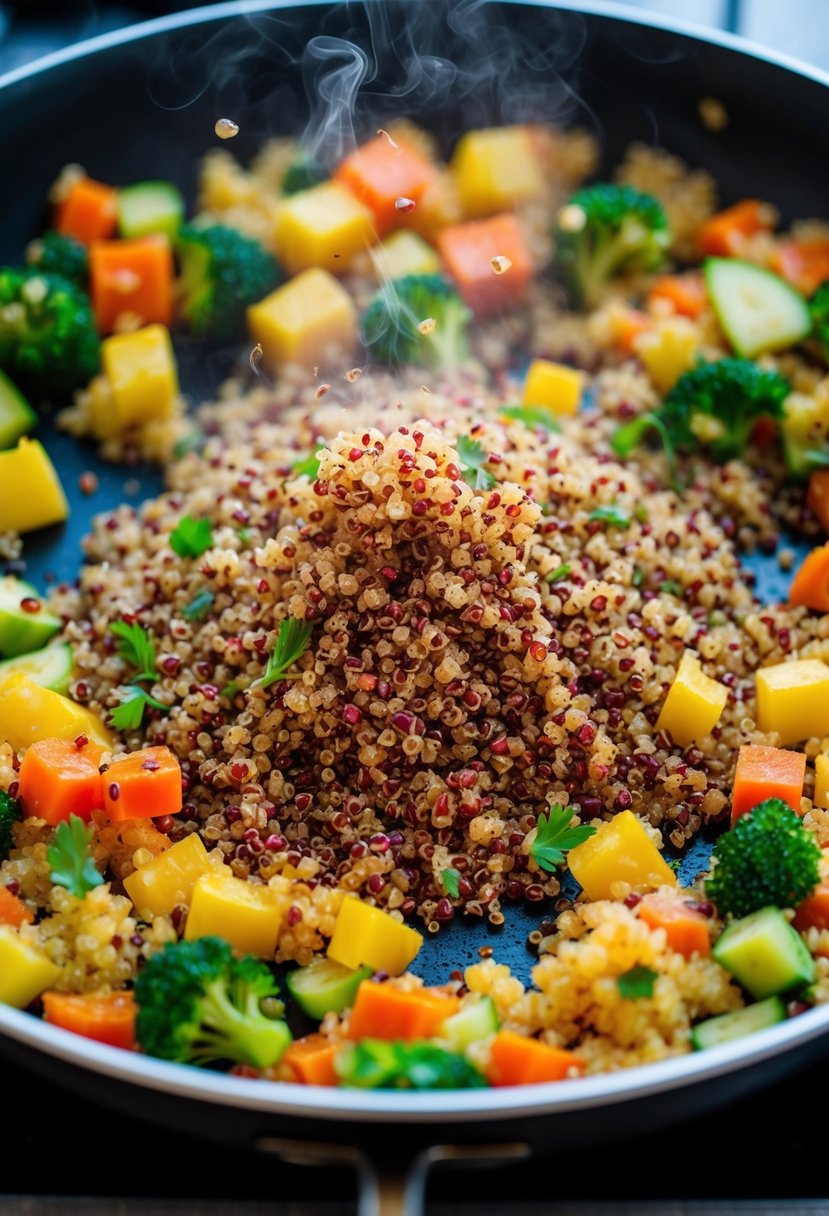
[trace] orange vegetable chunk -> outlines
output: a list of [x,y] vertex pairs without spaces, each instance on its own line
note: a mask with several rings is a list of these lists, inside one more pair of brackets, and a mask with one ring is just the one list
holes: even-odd
[[805,295],[811,295],[825,280],[829,279],[829,239],[825,238],[783,240],[778,244],[773,260],[773,268],[795,287]]
[[166,236],[154,235],[132,240],[94,241],[90,248],[90,291],[98,329],[103,336],[116,330],[119,317],[126,315],[137,318],[135,328],[154,323],[170,325],[173,313],[173,286],[174,268],[172,250]]
[[817,886],[811,895],[806,898],[798,907],[793,922],[794,928],[799,932],[804,932],[810,928],[816,928],[820,930],[829,929],[829,881],[824,881]]
[[409,145],[391,142],[385,136],[379,135],[347,156],[333,174],[335,180],[346,186],[373,214],[377,233],[380,237],[387,232],[406,223],[408,211],[396,207],[396,199],[408,199],[417,204],[436,176],[435,166],[418,151]]
[[118,193],[114,188],[84,176],[71,185],[65,197],[56,210],[54,225],[57,231],[70,236],[87,245],[94,241],[105,240],[114,234],[117,224],[117,213]]
[[654,282],[648,294],[648,306],[664,303],[670,306],[673,313],[695,319],[701,315],[707,305],[707,294],[705,282],[702,276],[696,272],[662,276]]
[[34,917],[23,901],[13,894],[5,887],[0,887],[0,924],[10,925],[19,929],[22,924],[33,923]]
[[636,353],[636,344],[639,337],[648,330],[650,322],[648,315],[640,310],[632,308],[624,308],[615,313],[611,322],[614,342],[617,348],[625,354],[631,356]]
[[358,989],[349,1024],[349,1038],[356,1040],[368,1037],[389,1040],[411,1041],[434,1037],[446,1019],[460,1010],[460,999],[421,989],[405,992],[388,984],[365,980]]
[[574,1053],[563,1049],[553,1048],[538,1040],[509,1030],[500,1030],[492,1040],[487,1078],[492,1086],[503,1086],[533,1084],[560,1080],[583,1073],[585,1063]]
[[159,746],[141,749],[110,765],[103,777],[104,809],[110,820],[122,820],[159,817],[178,813],[182,806],[181,770],[178,759],[168,747]]
[[822,612],[829,612],[829,543],[810,551],[796,571],[789,590],[789,602],[794,605],[807,607]]
[[662,898],[654,893],[643,896],[637,907],[638,915],[651,929],[664,929],[668,948],[690,959],[695,953],[703,957],[710,955],[710,936],[707,922],[704,916],[678,899]]
[[697,238],[698,246],[702,254],[727,257],[739,255],[747,237],[772,228],[773,213],[767,204],[755,199],[745,199],[714,215],[701,226]]
[[[438,249],[463,299],[479,315],[485,315],[507,307],[522,295],[532,276],[533,269],[527,244],[520,225],[512,213],[504,213],[487,219],[471,221],[443,229],[437,236]],[[498,274],[493,268],[492,258],[507,258],[510,264],[506,272]]]
[[323,1086],[334,1086],[338,1084],[338,1078],[334,1068],[334,1061],[340,1046],[332,1042],[320,1033],[314,1033],[293,1041],[284,1053],[281,1063],[286,1064],[295,1073],[297,1082],[304,1084]]
[[79,748],[74,741],[55,738],[49,738],[34,743],[27,749],[20,769],[18,793],[26,817],[37,817],[53,825],[67,819],[74,813],[87,822],[94,811],[103,807],[103,783],[99,768],[104,749],[92,741]]
[[740,817],[768,798],[776,797],[781,799],[799,813],[805,776],[806,758],[804,754],[780,748],[757,745],[743,745],[740,749],[733,783],[731,821],[732,825]]
[[64,1029],[97,1041],[130,1050],[135,1048],[135,1002],[131,992],[114,992],[109,994],[91,993],[77,994],[49,991],[43,994],[45,1020]]
[[810,476],[807,497],[807,504],[821,524],[825,533],[829,534],[829,469],[821,469],[813,472]]

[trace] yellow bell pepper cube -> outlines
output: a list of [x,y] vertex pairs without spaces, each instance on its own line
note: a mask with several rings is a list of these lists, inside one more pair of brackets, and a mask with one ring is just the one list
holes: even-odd
[[637,891],[654,890],[663,885],[676,885],[676,876],[661,855],[657,847],[633,812],[627,810],[616,814],[611,821],[601,824],[594,835],[568,852],[567,862],[573,876],[591,900],[614,898],[614,884],[625,883]]
[[510,209],[527,200],[538,197],[544,192],[545,183],[538,156],[529,129],[520,125],[470,131],[459,140],[450,163],[465,218],[476,218]]
[[536,359],[530,365],[525,380],[521,399],[524,405],[545,408],[554,416],[570,416],[578,413],[584,382],[583,374],[573,368],[544,359]]
[[0,741],[7,741],[15,751],[20,751],[39,741],[52,738],[72,740],[83,734],[109,751],[113,749],[114,743],[113,737],[97,714],[62,695],[35,683],[23,672],[13,672],[0,685]]
[[29,1005],[40,994],[54,985],[60,973],[60,968],[38,949],[24,942],[14,928],[8,925],[0,925],[0,1002],[22,1009]]
[[677,316],[658,321],[654,326],[643,331],[634,342],[634,350],[642,361],[653,385],[662,394],[668,393],[684,373],[696,364],[700,343],[700,335],[696,326],[687,317]]
[[262,346],[266,362],[275,368],[290,362],[310,367],[323,364],[327,358],[350,353],[356,344],[358,327],[354,303],[348,292],[326,270],[310,269],[293,279],[247,310],[248,327],[253,340]]
[[0,532],[7,531],[25,532],[64,521],[69,516],[69,505],[55,467],[39,441],[21,438],[16,448],[0,452]]
[[393,280],[412,274],[431,274],[440,272],[441,263],[437,254],[418,234],[406,229],[402,229],[388,237],[373,250],[374,263],[380,277]]
[[815,760],[815,780],[814,805],[829,810],[829,755],[819,754]]
[[423,942],[422,934],[400,922],[381,909],[364,903],[357,898],[348,896],[341,906],[327,952],[329,958],[353,969],[364,966],[396,976],[403,973],[416,956]]
[[196,880],[213,869],[206,848],[196,832],[179,841],[128,876],[123,884],[127,894],[140,914],[147,913],[153,916],[169,915],[177,905],[190,904]]
[[757,724],[761,731],[778,733],[782,746],[813,737],[821,738],[829,735],[829,666],[816,659],[791,660],[756,672]]
[[704,673],[697,656],[693,651],[685,650],[656,724],[656,730],[667,730],[676,744],[683,747],[706,738],[717,723],[727,702],[728,694],[726,687]]
[[101,350],[102,364],[110,390],[109,401],[104,394],[90,395],[90,426],[98,438],[107,438],[146,421],[167,419],[173,415],[179,388],[176,361],[169,332],[163,324],[153,324],[134,332],[114,335],[103,341]]
[[202,874],[194,883],[184,937],[190,941],[210,934],[225,938],[239,953],[251,953],[263,958],[273,959],[282,917],[280,907],[273,893],[267,887],[254,885],[236,877],[229,872],[218,871]]
[[280,202],[276,217],[275,242],[280,261],[292,276],[315,266],[337,274],[345,273],[353,256],[363,249],[374,244],[376,240],[371,212],[344,186],[337,182],[328,181],[295,194]]

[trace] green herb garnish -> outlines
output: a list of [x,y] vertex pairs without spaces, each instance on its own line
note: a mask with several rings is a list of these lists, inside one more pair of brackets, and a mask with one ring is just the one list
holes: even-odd
[[181,611],[181,615],[188,621],[201,620],[207,613],[211,607],[214,601],[214,594],[205,589],[197,593],[193,598]]
[[683,588],[677,581],[668,579],[670,580],[664,580],[660,585],[660,591],[664,593],[673,595],[678,598],[682,598],[683,594]]
[[460,872],[453,868],[446,868],[441,873],[441,882],[444,894],[452,898],[459,898],[459,884],[461,877]]
[[186,455],[192,452],[200,453],[202,451],[206,441],[206,435],[199,429],[194,429],[184,435],[176,441],[173,447],[173,456],[175,460],[180,460]]
[[545,576],[545,579],[548,584],[553,584],[569,576],[572,571],[572,565],[566,562],[561,564],[556,568]]
[[298,661],[307,648],[312,630],[312,623],[290,617],[280,623],[276,643],[269,655],[266,670],[263,676],[253,682],[251,688],[266,688],[275,682],[291,677],[286,674],[291,666]]
[[170,707],[158,701],[142,688],[133,684],[118,691],[121,698],[120,704],[111,711],[110,720],[115,729],[122,732],[138,729],[143,721],[144,711],[147,706],[151,706],[167,714]]
[[237,534],[242,545],[248,545],[250,538],[250,529],[245,526],[239,528]]
[[104,879],[97,869],[89,850],[94,832],[78,815],[71,814],[68,821],[61,822],[56,829],[53,842],[47,849],[47,859],[51,868],[51,881],[62,886],[78,899],[82,899],[89,891],[103,883]]
[[485,466],[488,456],[480,442],[467,436],[461,435],[457,442],[457,447],[462,477],[473,489],[480,490],[491,489],[496,483],[496,478]]
[[170,545],[174,552],[182,558],[188,557],[197,558],[207,551],[214,543],[212,525],[208,519],[196,519],[189,515],[184,515],[170,536]]
[[301,476],[305,476],[313,481],[317,480],[319,476],[320,462],[316,453],[312,453],[293,464],[292,469],[293,475],[297,477]]
[[658,977],[658,973],[644,966],[635,966],[617,977],[617,986],[622,999],[633,1000],[652,997],[655,983]]
[[647,509],[643,503],[637,503],[633,510],[634,518],[641,524],[645,524],[649,518]]
[[588,520],[604,523],[610,526],[621,528],[628,528],[631,522],[631,517],[621,508],[614,504],[600,505],[588,514]]
[[538,406],[525,406],[515,405],[502,407],[498,410],[501,416],[524,423],[529,429],[541,428],[551,433],[557,433],[561,431],[561,427],[548,410]]
[[0,860],[6,859],[13,844],[13,824],[22,818],[22,809],[19,803],[13,799],[4,791],[0,791]]
[[564,852],[582,843],[595,834],[597,829],[590,825],[579,824],[571,827],[574,816],[571,808],[552,804],[547,815],[542,812],[539,816],[535,835],[530,852],[540,867],[547,871],[552,872],[565,861]]
[[241,687],[240,681],[235,679],[228,682],[221,690],[221,696],[231,699],[240,691]]
[[643,584],[645,580],[645,575],[643,570],[638,567],[634,569],[631,582],[634,588],[640,588]]
[[154,645],[147,631],[137,623],[128,624],[126,621],[120,620],[110,624],[110,631],[119,639],[116,648],[118,653],[127,663],[136,668],[136,674],[132,677],[135,681],[156,679],[156,658]]

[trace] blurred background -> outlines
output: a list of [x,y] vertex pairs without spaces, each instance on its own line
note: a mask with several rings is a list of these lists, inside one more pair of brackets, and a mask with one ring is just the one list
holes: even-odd
[[[169,12],[198,6],[198,0],[132,0],[110,3],[105,0],[0,0],[0,74],[39,56],[86,37]],[[628,6],[738,33],[757,42],[829,69],[829,0],[637,0],[628,0]]]

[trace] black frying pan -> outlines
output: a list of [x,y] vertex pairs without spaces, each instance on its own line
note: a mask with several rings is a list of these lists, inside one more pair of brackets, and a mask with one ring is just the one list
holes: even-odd
[[[93,176],[118,184],[152,176],[175,180],[192,200],[198,158],[215,144],[215,118],[230,115],[242,128],[231,149],[244,159],[269,135],[305,130],[320,68],[304,51],[311,38],[348,39],[356,48],[336,60],[365,66],[352,120],[358,139],[401,113],[434,128],[447,149],[466,126],[539,118],[586,126],[601,138],[605,168],[614,166],[631,140],[660,144],[716,175],[724,202],[748,194],[772,199],[786,218],[829,215],[825,168],[829,155],[829,77],[749,49],[740,40],[645,24],[634,11],[601,4],[462,3],[451,8],[441,0],[371,0],[358,4],[230,3],[153,22],[76,47],[0,79],[0,177],[4,190],[0,262],[19,261],[24,244],[42,227],[46,190],[65,161],[80,161]],[[334,1146],[362,1169],[367,1203],[371,1202],[369,1157],[343,1146],[371,1144],[374,1161],[410,1158],[437,1141],[512,1154],[555,1143],[558,1148],[630,1134],[743,1095],[807,1061],[828,1042],[829,1010],[820,1009],[724,1048],[614,1075],[519,1089],[430,1094],[358,1093],[255,1082],[175,1066],[93,1044],[0,1005],[0,1045],[29,1067],[112,1106],[239,1143],[255,1143],[290,1156],[317,1161]],[[90,514],[153,494],[161,486],[157,472],[104,466],[91,450],[55,432],[47,418],[39,430],[58,464],[72,502],[71,522],[26,539],[27,576],[73,579]],[[416,966],[429,982],[443,982],[451,970],[473,960],[484,943],[526,979],[533,961],[525,943],[538,918],[510,907],[503,931],[457,923],[430,940]],[[232,366],[235,352],[180,348],[184,387],[195,401],[209,394]],[[760,599],[782,598],[786,584],[774,559],[753,559]],[[711,94],[725,103],[731,122],[715,136],[699,122],[698,102]],[[681,876],[689,881],[706,863],[708,844],[702,840],[683,860]],[[77,478],[89,468],[97,471],[101,487],[91,500],[81,496]],[[319,140],[326,111],[312,103],[310,135]],[[351,108],[339,110],[340,131]]]

